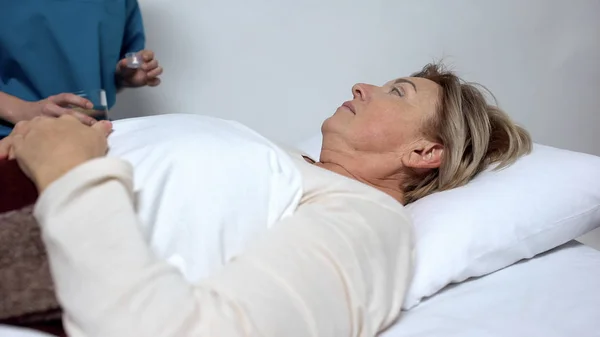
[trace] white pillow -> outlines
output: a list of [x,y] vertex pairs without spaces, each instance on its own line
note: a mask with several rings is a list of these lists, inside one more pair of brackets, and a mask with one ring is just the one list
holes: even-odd
[[179,268],[188,281],[195,282],[210,275],[281,218],[292,213],[300,200],[302,189],[300,174],[289,156],[269,141],[250,129],[235,122],[197,115],[172,114],[115,121],[113,134],[109,137],[110,155],[130,161],[134,168],[134,185],[137,203],[137,211],[144,231],[152,248],[157,255]]
[[[486,171],[465,186],[448,191],[433,194],[407,206],[413,217],[415,229],[415,273],[404,303],[403,309],[411,309],[426,297],[433,295],[449,284],[494,272],[520,260],[530,258],[576,238],[600,226],[600,157],[535,144],[533,152],[517,161],[514,165],[499,171]],[[316,136],[300,145],[300,149],[312,156],[318,157],[321,136]]]
[[318,161],[320,156],[322,141],[322,134],[320,133],[313,136],[297,144],[297,148],[302,151],[309,156],[314,160]]

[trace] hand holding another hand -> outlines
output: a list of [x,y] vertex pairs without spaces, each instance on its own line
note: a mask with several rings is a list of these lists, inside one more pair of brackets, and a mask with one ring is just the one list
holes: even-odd
[[91,125],[95,123],[95,119],[83,113],[71,109],[71,107],[76,107],[84,109],[89,109],[93,108],[92,102],[80,96],[70,93],[63,93],[57,95],[51,96],[45,99],[35,102],[19,101],[20,102],[14,110],[14,112],[9,121],[15,124],[22,121],[27,121],[39,116],[54,117],[59,117],[65,115],[72,115],[85,125]]
[[104,156],[108,149],[107,137],[112,129],[112,124],[107,121],[100,121],[91,127],[84,125],[71,115],[64,115],[59,118],[38,117],[28,121],[18,123],[11,134],[7,137],[0,141],[0,159],[16,159],[24,173],[31,178],[41,192],[53,182],[77,166],[92,159]]

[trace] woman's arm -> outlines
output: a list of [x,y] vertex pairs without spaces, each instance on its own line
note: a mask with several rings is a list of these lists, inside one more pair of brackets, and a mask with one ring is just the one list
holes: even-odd
[[133,206],[132,175],[131,167],[126,163],[117,159],[103,158],[82,164],[50,185],[40,196],[35,213],[42,229],[58,297],[64,309],[66,329],[70,336],[186,336],[170,329],[185,326],[180,314],[192,311],[195,303],[193,290],[174,269],[154,256],[144,241]]
[[71,336],[277,336],[370,336],[391,323],[398,316],[409,276],[410,237],[408,220],[367,201],[349,198],[333,198],[317,204],[301,206],[294,215],[285,219],[241,256],[227,264],[217,275],[197,285],[188,284],[176,269],[158,259],[150,250],[141,231],[133,205],[132,172],[128,164],[116,159],[104,158],[81,165],[54,183],[41,195],[36,213],[43,231],[59,298],[64,307],[66,328]]

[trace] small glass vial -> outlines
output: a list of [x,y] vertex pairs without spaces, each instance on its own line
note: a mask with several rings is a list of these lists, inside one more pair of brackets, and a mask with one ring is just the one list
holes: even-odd
[[133,69],[137,69],[141,67],[142,63],[141,56],[137,53],[127,53],[126,55],[127,67]]

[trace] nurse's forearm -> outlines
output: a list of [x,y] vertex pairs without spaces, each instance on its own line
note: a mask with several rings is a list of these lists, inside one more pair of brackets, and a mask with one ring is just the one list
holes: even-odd
[[14,96],[5,93],[0,91],[0,118],[14,124],[19,120],[17,116],[19,115],[19,111],[24,102],[24,101]]

